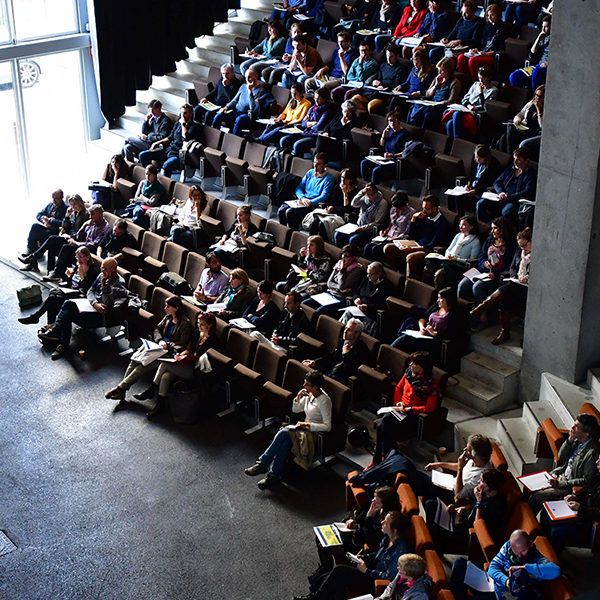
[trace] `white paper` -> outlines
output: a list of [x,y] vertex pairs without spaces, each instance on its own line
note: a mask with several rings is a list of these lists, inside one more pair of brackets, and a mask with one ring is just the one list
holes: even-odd
[[435,252],[432,252],[425,256],[426,259],[449,260],[446,256],[440,254]]
[[416,248],[420,247],[418,243],[419,242],[417,242],[413,240],[403,239],[393,240],[393,244],[400,249],[412,248]]
[[221,107],[209,101],[203,101],[205,102],[200,102],[200,105],[204,107],[210,111],[215,111],[220,109]]
[[214,303],[209,305],[207,305],[207,311],[210,312],[220,312],[221,310],[225,310],[226,306],[225,302],[218,303]]
[[293,16],[296,19],[302,21],[308,20],[313,18],[315,17],[310,17],[306,15],[302,14],[297,14]]
[[471,281],[473,281],[475,277],[481,275],[480,271],[477,269],[473,267],[465,272],[463,275]]
[[482,194],[482,198],[492,201],[500,201],[499,196],[498,194],[491,192],[487,192],[487,191]]
[[385,158],[384,156],[378,155],[370,155],[366,157],[370,161],[374,162],[379,165],[391,165],[395,163],[395,159]]
[[572,510],[567,504],[564,500],[558,500],[556,501],[548,501],[543,504],[546,511],[552,520],[558,520],[568,518],[572,518],[577,516],[577,511]]
[[367,595],[362,595],[358,597],[355,597],[349,600],[374,600],[374,597],[370,594],[365,594]]
[[343,312],[348,311],[352,316],[357,317],[365,317],[366,315],[361,309],[354,305],[355,306],[350,306],[339,309],[340,312]]
[[356,564],[359,564],[361,561],[361,559],[356,555],[352,553],[348,552],[346,552],[346,557],[352,562]]
[[310,297],[323,306],[331,305],[340,301],[326,291],[322,293],[316,294]]
[[442,101],[422,100],[412,100],[411,103],[420,105],[429,106],[438,106],[443,105],[446,103]]
[[547,471],[542,471],[535,473],[518,477],[517,478],[528,490],[533,492],[550,488],[552,479],[556,479]]
[[359,227],[357,224],[351,223],[346,223],[346,224],[336,229],[336,232],[339,232],[344,234],[348,234],[350,235],[354,233]]
[[79,313],[97,313],[96,309],[92,306],[87,298],[77,298],[70,300],[76,304]]
[[283,133],[290,134],[300,134],[305,132],[300,128],[295,126],[291,126],[293,127],[289,127],[281,129],[282,134]]
[[364,86],[364,82],[356,81],[350,81],[343,84],[344,86],[358,89],[362,88]]
[[437,486],[447,490],[454,491],[456,487],[456,477],[449,473],[445,473],[441,471],[435,470],[431,470],[432,478],[432,483]]
[[411,47],[416,47],[420,45],[425,36],[421,37],[414,36],[412,37],[408,36],[401,39],[399,43],[404,46]]
[[417,339],[434,339],[428,334],[424,334],[419,331],[413,330],[406,330],[402,332],[404,334]]
[[482,570],[470,562],[468,562],[464,580],[465,584],[474,589],[481,592],[494,592],[494,582],[485,571]]
[[448,531],[453,532],[454,530],[454,514],[448,511],[448,507],[443,501],[437,498],[437,508],[435,517],[434,522],[439,526]]
[[377,412],[378,415],[392,414],[400,421],[404,420],[406,417],[408,413],[401,412],[397,410],[396,411],[394,407],[381,407]]
[[489,273],[481,273],[483,274],[476,275],[473,279],[475,280],[484,281],[488,281],[492,280],[491,274]]
[[270,118],[268,119],[257,119],[257,123],[263,124],[267,125],[276,123],[274,118]]
[[519,279],[515,277],[516,278],[506,278],[502,281],[505,282],[509,281],[523,286],[528,287],[528,283],[526,283],[519,281]]
[[354,531],[354,530],[349,528],[342,522],[334,522],[333,525],[340,533],[350,533]]
[[307,271],[299,267],[298,265],[292,264],[291,267],[295,272],[301,276],[306,277],[307,275]]
[[537,202],[526,199],[520,199],[519,202],[520,204],[534,206],[537,204],[535,203]]
[[472,114],[475,114],[475,111],[473,111],[461,104],[455,103],[453,103],[448,106],[448,109],[456,111],[464,112]]
[[371,241],[373,243],[382,243],[386,242],[386,238],[382,236],[378,235],[379,236],[375,236]]
[[457,196],[468,194],[469,190],[467,190],[467,188],[463,186],[457,186],[454,188],[446,190],[446,195]]
[[297,208],[304,207],[304,206],[300,200],[290,200],[285,202],[287,205],[293,208]]
[[255,325],[254,325],[246,319],[242,317],[240,318],[236,318],[229,321],[230,324],[241,329],[255,329]]

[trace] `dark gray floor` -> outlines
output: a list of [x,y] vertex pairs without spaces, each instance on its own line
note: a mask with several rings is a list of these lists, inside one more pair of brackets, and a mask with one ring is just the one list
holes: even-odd
[[14,291],[32,281],[0,262],[0,324],[4,349],[0,354],[1,423],[0,446],[0,526],[19,548],[11,554],[0,556],[0,596],[1,600],[48,599],[220,599],[235,600],[284,599],[306,591],[306,576],[318,565],[311,526],[330,522],[343,514],[343,476],[347,469],[338,463],[334,473],[322,467],[310,473],[293,473],[292,485],[276,491],[259,491],[255,481],[242,473],[269,441],[272,431],[246,436],[243,431],[251,423],[241,415],[211,417],[195,426],[175,425],[166,419],[159,423],[148,423],[142,410],[113,413],[114,402],[106,400],[102,393],[116,382],[126,366],[126,360],[89,349],[84,362],[76,355],[53,363],[36,339],[37,326],[22,326],[15,320],[20,313]]

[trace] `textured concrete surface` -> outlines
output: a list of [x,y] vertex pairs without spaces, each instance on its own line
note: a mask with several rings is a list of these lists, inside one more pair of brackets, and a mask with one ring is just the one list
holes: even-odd
[[344,513],[343,465],[336,465],[337,473],[322,467],[310,473],[291,472],[289,485],[274,491],[259,491],[254,480],[243,473],[268,443],[273,431],[246,436],[243,431],[251,424],[243,414],[209,418],[193,426],[174,425],[168,418],[153,424],[144,419],[145,407],[113,414],[114,401],[107,401],[102,394],[117,381],[127,364],[124,359],[89,349],[84,362],[76,354],[72,359],[53,362],[37,341],[35,325],[22,326],[15,320],[20,314],[14,291],[31,281],[20,273],[0,263],[0,322],[3,333],[0,357],[1,420],[0,449],[0,526],[19,548],[0,558],[0,598],[8,600],[87,599],[166,599],[257,600],[306,593],[306,577],[318,565],[311,526],[339,519]]

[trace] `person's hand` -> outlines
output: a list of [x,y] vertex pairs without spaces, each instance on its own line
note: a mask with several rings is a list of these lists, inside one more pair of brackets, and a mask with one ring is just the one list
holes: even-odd
[[478,109],[477,108],[476,106],[472,104],[468,104],[467,108],[470,110],[474,111]]
[[368,305],[362,303],[358,305],[358,307],[359,309],[364,312],[365,311],[368,309]]
[[499,200],[502,202],[504,202],[508,199],[508,195],[506,192],[502,192],[497,196],[499,196]]
[[303,361],[302,361],[304,365],[310,368],[314,368],[315,364],[315,362],[316,361],[307,359]]
[[551,478],[548,482],[552,489],[558,489],[558,487],[559,483],[557,479]]
[[528,284],[528,277],[519,277],[518,279],[520,283],[527,284]]
[[220,315],[224,315],[226,311],[223,309],[222,309],[216,314]]
[[496,276],[493,272],[489,272],[491,273],[487,273],[487,276],[492,280],[494,280]]
[[580,507],[580,503],[576,501],[572,500],[573,501],[568,501],[566,502],[569,508],[574,511],[577,512],[578,512]]
[[449,41],[448,45],[450,48],[454,48],[459,46],[461,44],[461,40],[454,40],[450,42]]
[[145,121],[147,122],[151,121],[150,120],[153,116],[152,112],[150,110],[145,116]]
[[176,361],[180,361],[184,359],[186,355],[179,353],[178,353],[174,355],[174,360]]
[[221,107],[223,108],[218,109],[217,113],[221,113],[221,114],[226,112],[227,110],[227,108],[225,107]]
[[367,572],[368,568],[366,564],[362,559],[361,562],[357,564],[357,567],[356,567],[360,572],[365,573]]
[[409,94],[409,98],[419,98],[420,94],[420,92],[416,91]]
[[350,343],[347,341],[345,341],[343,345],[342,352],[344,354],[345,354],[350,351],[351,347]]
[[74,239],[70,238],[68,241],[68,244],[73,245],[77,245],[77,243]]
[[167,343],[163,340],[161,340],[158,344],[161,348],[166,349],[168,348]]
[[316,73],[315,77],[318,78],[322,77],[325,73],[325,68],[320,68]]
[[428,334],[434,337],[438,334],[437,333],[431,325],[427,325],[427,326],[425,329]]
[[96,303],[92,306],[101,314],[106,314],[107,312],[107,308],[105,304],[101,303]]
[[468,461],[468,460],[472,458],[470,453],[469,453],[467,449],[465,449],[461,454],[458,459],[458,468],[460,469],[464,468],[464,467]]
[[512,577],[514,573],[525,568],[525,565],[520,565],[522,566],[513,566],[509,567],[509,577]]
[[312,203],[311,200],[307,199],[304,199],[300,201],[302,205],[302,206],[306,207],[310,207]]
[[481,502],[481,501],[483,497],[483,492],[479,484],[474,489],[474,495],[477,502]]
[[296,423],[296,428],[309,430],[310,428],[310,422],[306,422],[300,422]]
[[457,257],[453,255],[451,255],[446,258],[451,262],[458,260],[457,259]]
[[571,502],[576,501],[576,495],[574,494],[569,494],[563,499],[567,502]]
[[271,341],[272,343],[277,345],[279,342],[279,337],[277,334],[273,334],[271,337]]
[[202,289],[198,287],[194,292],[194,297],[195,299],[200,301],[205,299],[207,297],[206,296],[202,290]]
[[420,220],[426,217],[426,214],[422,211],[418,211],[420,212],[415,213],[412,218],[411,220],[414,222],[418,220]]
[[448,512],[452,514],[456,514],[458,512],[456,506],[453,504],[451,504],[447,506],[447,512]]
[[353,519],[349,519],[345,522],[345,526],[350,529],[355,529],[357,525],[355,520]]
[[158,141],[152,143],[150,149],[153,150],[159,147],[160,146],[160,142]]
[[439,41],[441,41],[441,43],[446,44],[448,44],[448,40],[447,38],[443,38]]
[[373,499],[368,510],[367,515],[369,517],[373,517],[377,515],[379,511],[379,507],[378,507],[375,499]]
[[444,78],[442,74],[438,74],[435,80],[437,85],[441,85],[443,83],[444,79]]
[[377,87],[379,87],[381,84],[382,83],[378,80],[376,80],[372,82],[372,86]]
[[391,134],[393,130],[391,126],[387,125],[389,126],[386,126],[382,133],[382,137],[386,137]]
[[333,213],[334,207],[332,206],[328,206],[325,210],[327,214],[329,214]]
[[355,233],[359,233],[363,231],[364,231],[364,227],[358,227],[355,231]]
[[491,269],[492,267],[491,263],[489,261],[485,261],[484,263],[484,267],[487,269]]
[[306,247],[301,247],[298,252],[298,253],[301,257],[305,257],[307,255],[307,251]]
[[[522,118],[517,115],[517,116],[514,117],[513,122],[516,125],[520,125],[522,122]],[[534,101],[535,103],[535,98]]]
[[384,158],[389,159],[394,158],[394,153],[386,152],[384,154]]
[[546,68],[548,66],[548,62],[543,62],[538,64],[539,67]]
[[430,472],[430,471],[438,468],[442,466],[443,463],[438,462],[434,462],[432,463],[428,463],[424,468],[424,469],[426,472]]

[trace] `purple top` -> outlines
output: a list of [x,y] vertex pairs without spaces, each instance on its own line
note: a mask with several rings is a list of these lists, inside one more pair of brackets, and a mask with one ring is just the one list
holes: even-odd
[[438,333],[443,333],[447,330],[449,312],[447,312],[442,315],[438,314],[438,312],[434,312],[429,316],[428,324],[432,326],[434,330]]
[[100,242],[108,233],[111,229],[107,221],[104,219],[99,225],[92,223],[81,228],[76,235],[77,246],[86,246],[94,254]]
[[394,238],[399,237],[405,233],[409,226],[412,217],[416,210],[409,206],[406,206],[400,210],[394,207],[390,208],[390,223],[385,237]]
[[212,274],[210,278],[211,272],[207,267],[202,273],[199,282],[205,295],[212,297],[218,297],[227,287],[229,283],[229,279],[227,275],[221,271]]

